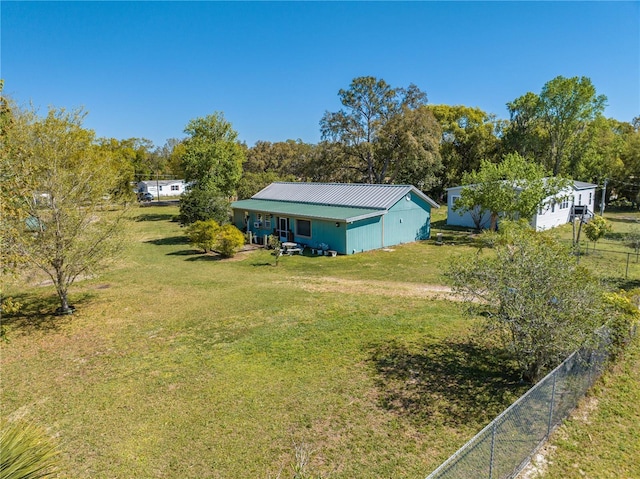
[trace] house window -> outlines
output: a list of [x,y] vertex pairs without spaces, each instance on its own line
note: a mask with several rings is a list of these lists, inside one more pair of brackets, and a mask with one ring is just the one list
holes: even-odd
[[162,186],[159,186],[159,191],[162,191]]
[[555,205],[556,203],[554,199],[551,203],[551,212],[554,213],[555,211]]
[[265,220],[264,225],[265,229],[271,229],[271,215],[267,214],[265,214]]
[[454,207],[455,207],[456,202],[460,199],[460,196],[454,196],[452,197],[451,206]]
[[179,191],[179,185],[171,185],[171,191]]
[[579,194],[578,199],[578,205],[579,205],[583,204],[581,202],[581,198],[582,198],[581,194]]
[[298,236],[311,237],[311,223],[309,220],[305,220],[297,219],[296,222],[296,233]]
[[589,199],[588,204],[590,205],[592,202],[592,194],[590,191],[589,195]]

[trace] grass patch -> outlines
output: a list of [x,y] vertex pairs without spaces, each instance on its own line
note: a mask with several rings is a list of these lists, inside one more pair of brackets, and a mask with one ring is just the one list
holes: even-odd
[[580,478],[587,477],[610,478],[631,478],[640,477],[640,431],[638,427],[640,420],[640,388],[637,381],[640,376],[640,336],[636,336],[626,352],[624,358],[611,370],[606,372],[569,420],[555,432],[552,436],[545,459],[547,472],[544,477]]
[[[178,209],[152,206],[137,210],[143,215],[126,222],[131,231],[127,251],[111,270],[97,278],[82,280],[72,287],[71,301],[79,307],[75,315],[59,319],[45,314],[53,300],[51,287],[23,288],[19,298],[29,308],[6,322],[10,343],[2,345],[1,363],[5,385],[2,389],[3,414],[28,418],[46,426],[60,437],[64,470],[77,477],[275,477],[281,470],[285,475],[295,461],[296,445],[304,444],[314,451],[307,469],[333,477],[422,477],[441,462],[482,425],[483,417],[457,424],[426,415],[423,410],[395,411],[384,406],[388,392],[384,372],[378,368],[382,345],[437,343],[470,334],[472,325],[461,317],[457,304],[394,292],[400,283],[439,282],[442,249],[426,242],[402,246],[391,251],[333,258],[285,257],[276,268],[268,251],[242,253],[232,260],[190,261],[211,256],[196,254],[185,242],[179,225],[171,221]],[[325,291],[308,286],[325,275],[342,279],[340,290]],[[355,285],[356,278],[379,281],[378,290]],[[396,377],[393,388],[402,387]],[[439,382],[435,371],[430,380]]]
[[0,399],[4,416],[34,420],[59,437],[64,470],[74,477],[196,477],[288,477],[299,444],[312,451],[307,470],[333,478],[424,477],[520,394],[522,390],[501,351],[470,344],[475,324],[462,318],[458,304],[417,294],[422,284],[440,284],[450,255],[475,253],[468,231],[450,230],[451,242],[439,247],[431,240],[351,256],[327,257],[284,256],[277,268],[269,251],[244,252],[229,261],[198,253],[185,242],[180,226],[173,221],[177,207],[146,206],[138,209],[126,225],[130,231],[128,249],[109,272],[77,282],[71,290],[71,301],[79,308],[75,314],[61,319],[45,313],[54,302],[52,287],[32,286],[20,289],[18,299],[29,307],[19,316],[4,318],[10,342],[0,346],[3,383]]

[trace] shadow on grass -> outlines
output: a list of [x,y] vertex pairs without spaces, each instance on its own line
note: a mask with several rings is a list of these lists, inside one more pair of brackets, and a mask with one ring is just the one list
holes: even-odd
[[393,342],[376,346],[372,349],[370,358],[376,370],[380,406],[421,425],[428,421],[434,421],[453,426],[475,424],[479,426],[487,423],[502,411],[531,386],[521,382],[519,374],[503,350],[467,342],[448,342],[407,346]]
[[[36,297],[26,294],[14,295],[11,298],[22,305],[18,312],[11,314],[3,314],[2,321],[2,325],[9,328],[13,332],[19,331],[24,334],[28,334],[37,331],[54,331],[59,329],[61,325],[69,323],[73,319],[73,314],[67,315],[55,315],[55,311],[60,305],[58,297],[54,295],[43,297]],[[90,292],[79,296],[73,295],[72,306],[78,311],[94,296]]]
[[613,216],[611,217],[607,217],[607,220],[612,222],[627,223],[637,224],[640,223],[640,218],[628,217],[622,217],[624,216],[617,217]]
[[167,214],[161,213],[163,214],[142,214],[138,215],[135,219],[136,222],[149,221],[171,221],[175,215],[171,214]]
[[612,278],[605,278],[604,281],[611,289],[618,290],[622,290],[629,291],[633,289],[640,288],[640,279]]
[[605,238],[612,241],[624,241],[627,239],[628,235],[627,233],[615,232],[609,232],[603,237]]
[[169,237],[152,240],[146,241],[146,243],[152,244],[160,246],[181,245],[189,244],[189,239],[185,236],[172,236],[174,237]]
[[227,258],[225,258],[216,254],[205,254],[200,251],[199,251],[184,261],[202,261],[211,262],[220,261]]
[[175,251],[168,253],[167,254],[167,255],[172,256],[189,256],[200,255],[204,255],[204,253],[200,250],[192,249],[189,249],[185,250]]

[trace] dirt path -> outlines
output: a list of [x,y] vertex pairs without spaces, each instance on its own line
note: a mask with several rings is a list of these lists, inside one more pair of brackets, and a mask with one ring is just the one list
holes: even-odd
[[291,277],[281,282],[288,286],[295,285],[304,290],[310,292],[364,293],[393,297],[417,297],[447,299],[459,301],[460,297],[452,293],[450,286],[404,282],[369,280],[360,280],[331,277]]

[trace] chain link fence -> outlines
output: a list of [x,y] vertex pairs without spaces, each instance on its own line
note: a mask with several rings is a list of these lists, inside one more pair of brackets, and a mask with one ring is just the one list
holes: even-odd
[[546,441],[550,434],[574,408],[601,373],[608,356],[607,347],[609,342],[601,336],[598,347],[585,348],[575,352],[518,400],[496,418],[445,462],[427,477],[427,479],[501,479],[514,478],[523,469],[540,446]]

